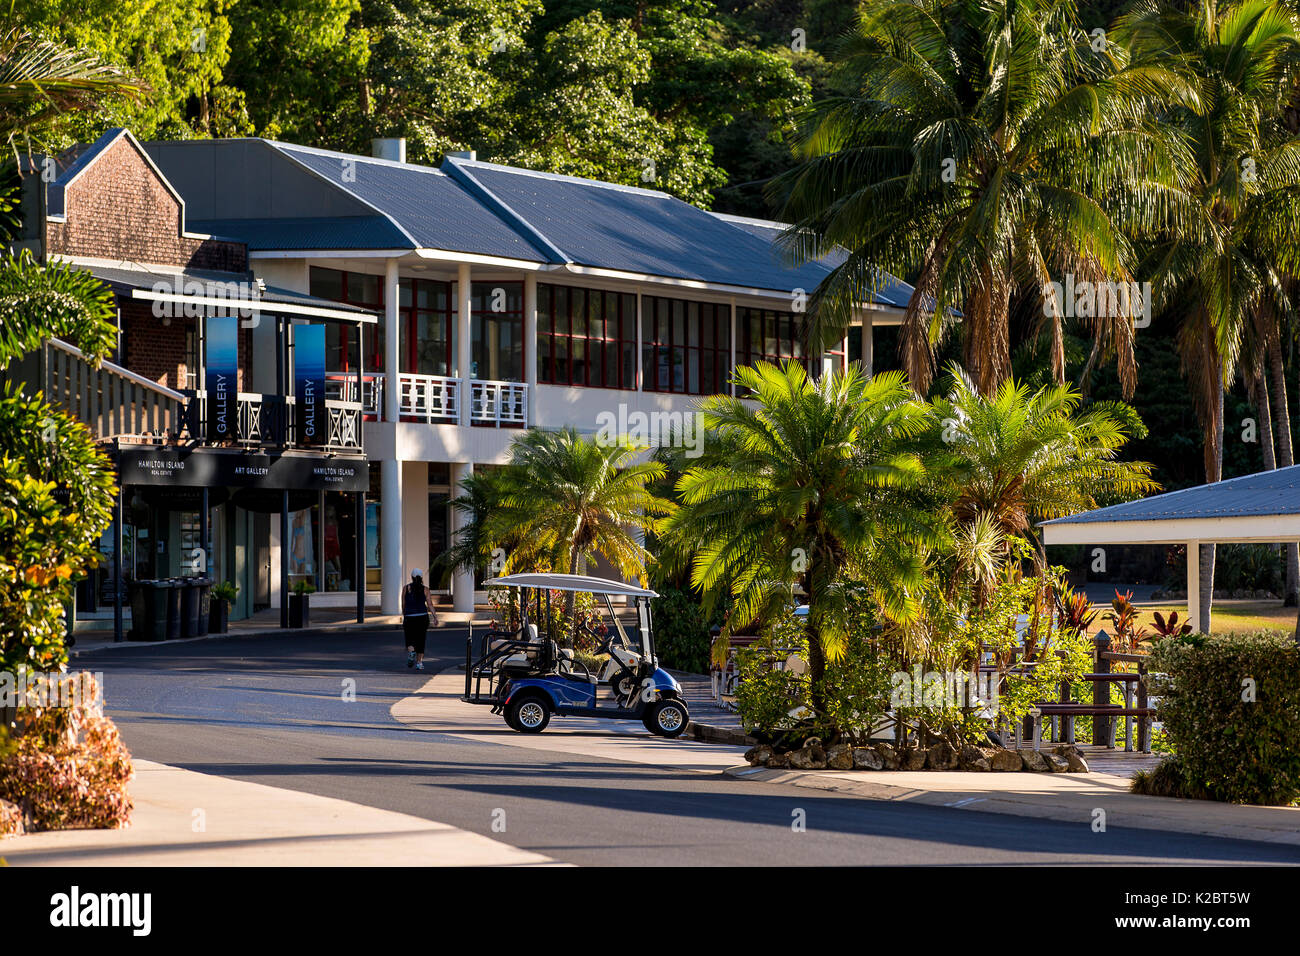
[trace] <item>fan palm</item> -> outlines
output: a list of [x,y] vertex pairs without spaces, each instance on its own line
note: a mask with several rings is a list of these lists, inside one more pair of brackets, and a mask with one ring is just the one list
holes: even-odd
[[909,497],[923,478],[923,463],[911,446],[929,426],[927,411],[913,396],[901,372],[888,372],[868,379],[857,365],[814,382],[799,364],[760,364],[735,370],[736,384],[748,392],[748,400],[713,395],[700,405],[704,423],[716,439],[677,482],[678,509],[659,524],[661,544],[672,554],[689,556],[692,583],[711,607],[724,600],[731,602],[726,632],[789,610],[795,587],[800,585],[808,600],[809,669],[813,706],[821,710],[826,662],[842,654],[850,585],[865,580],[876,603],[889,615],[903,619],[913,610],[907,587],[918,585],[924,566],[912,544],[934,535],[928,514]]
[[[820,286],[812,300],[810,336],[835,342],[884,271],[916,278],[899,342],[911,384],[924,394],[932,378],[934,349],[961,317],[965,365],[981,391],[990,395],[1010,373],[1010,320],[1014,297],[1032,303],[1050,340],[1053,375],[1064,382],[1063,314],[1049,283],[1069,273],[1078,281],[1131,281],[1134,258],[1129,236],[1143,234],[1179,211],[1179,147],[1144,117],[1151,100],[1192,96],[1178,63],[1130,64],[1115,47],[1079,27],[1074,0],[867,0],[856,32],[849,38],[839,73],[845,92],[814,107],[802,147],[807,160],[776,182],[772,193],[792,227],[786,238],[791,257],[802,261],[846,249],[847,256]],[[1131,314],[1087,317],[1090,333],[1117,356],[1121,382],[1130,394],[1136,381]]]
[[[1189,66],[1196,79],[1195,104],[1172,108],[1165,119],[1189,142],[1193,175],[1187,188],[1195,203],[1186,228],[1170,231],[1151,247],[1144,264],[1158,299],[1179,319],[1178,346],[1204,433],[1204,463],[1207,482],[1222,478],[1224,391],[1235,376],[1243,339],[1252,322],[1263,329],[1264,348],[1277,332],[1270,328],[1276,317],[1291,311],[1285,280],[1300,264],[1300,212],[1300,143],[1280,131],[1280,116],[1294,94],[1300,65],[1300,45],[1295,14],[1275,0],[1244,0],[1222,4],[1209,0],[1174,3],[1142,0],[1117,22],[1116,37],[1129,48],[1133,62],[1156,67]],[[1214,546],[1204,545],[1201,558],[1201,630],[1208,630],[1213,586]],[[1281,382],[1280,368],[1275,370],[1275,390]]]

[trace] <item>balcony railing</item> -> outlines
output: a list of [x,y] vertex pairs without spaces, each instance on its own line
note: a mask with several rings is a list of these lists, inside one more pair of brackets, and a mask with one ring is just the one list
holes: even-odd
[[460,380],[451,377],[410,373],[400,373],[399,378],[399,411],[401,415],[421,418],[429,422],[454,422],[458,420],[460,405]]
[[79,349],[60,340],[50,339],[39,353],[41,387],[47,399],[87,425],[97,440],[118,439],[143,442],[163,442],[176,440],[184,428],[186,395],[163,386],[106,360],[95,367]]
[[505,426],[523,426],[527,424],[528,414],[528,387],[526,383],[480,380],[470,380],[471,400],[470,417],[472,424],[493,424],[498,427]]
[[[230,443],[250,447],[309,447],[335,451],[359,451],[362,446],[361,423],[363,412],[360,402],[327,398],[325,402],[326,420],[326,442],[322,445],[305,446],[299,442],[296,432],[295,397],[240,392],[236,397],[235,433]],[[186,413],[188,431],[193,438],[201,442],[210,442],[207,427],[207,396],[204,390],[191,391]]]
[[[384,376],[380,374],[363,375],[361,381],[361,396],[360,400],[365,416],[381,416],[383,411],[383,392]],[[353,373],[334,373],[327,376],[326,398],[347,402],[357,402],[357,376]]]

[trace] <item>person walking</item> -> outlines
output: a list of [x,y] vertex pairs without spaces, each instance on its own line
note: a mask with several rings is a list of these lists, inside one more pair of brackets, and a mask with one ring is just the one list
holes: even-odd
[[437,626],[438,622],[432,592],[423,583],[421,569],[412,569],[412,580],[405,586],[402,593],[403,624],[407,653],[407,667],[423,671],[427,632],[430,625]]

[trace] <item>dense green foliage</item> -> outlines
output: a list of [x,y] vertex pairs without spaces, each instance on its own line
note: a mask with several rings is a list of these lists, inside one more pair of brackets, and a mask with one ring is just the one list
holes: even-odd
[[1300,648],[1275,633],[1204,638],[1198,635],[1161,640],[1154,646],[1150,667],[1154,675],[1152,692],[1161,696],[1157,711],[1176,755],[1174,774],[1182,790],[1175,795],[1248,803],[1287,805],[1300,800]]
[[697,674],[707,673],[710,667],[712,643],[711,629],[724,623],[724,615],[721,607],[706,612],[701,602],[688,591],[674,587],[658,587],[659,597],[652,600],[652,609],[656,650],[663,666]]

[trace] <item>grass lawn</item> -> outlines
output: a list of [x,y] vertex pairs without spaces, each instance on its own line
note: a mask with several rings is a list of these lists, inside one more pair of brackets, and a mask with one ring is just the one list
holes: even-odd
[[[1297,609],[1284,607],[1281,600],[1215,600],[1212,609],[1212,625],[1215,633],[1257,632],[1263,630],[1282,631],[1289,635],[1295,632]],[[1170,611],[1177,611],[1180,622],[1187,620],[1187,607],[1185,602],[1144,602],[1137,604],[1140,609],[1139,625],[1152,633],[1154,622],[1153,614],[1158,611],[1167,619]],[[1114,630],[1104,616],[1109,608],[1109,604],[1094,604],[1093,608],[1100,611],[1090,630],[1094,635],[1098,629]]]

